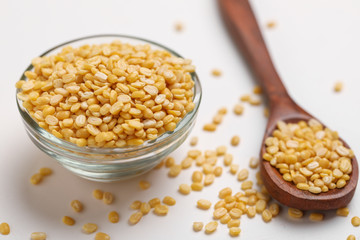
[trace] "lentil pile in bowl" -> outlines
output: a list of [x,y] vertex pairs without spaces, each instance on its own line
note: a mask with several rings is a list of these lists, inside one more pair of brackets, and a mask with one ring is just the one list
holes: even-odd
[[16,85],[18,105],[29,135],[38,147],[72,171],[86,178],[102,181],[111,181],[137,175],[149,170],[180,145],[192,129],[201,98],[201,86],[190,60],[184,59],[172,50],[150,41],[132,37],[117,35],[101,35],[78,39],[62,44],[48,51],[34,60]]

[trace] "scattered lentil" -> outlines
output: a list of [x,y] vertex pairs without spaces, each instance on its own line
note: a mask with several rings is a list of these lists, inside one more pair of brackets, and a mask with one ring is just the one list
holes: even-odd
[[33,232],[31,235],[31,240],[46,240],[47,236],[46,233],[42,232]]
[[93,233],[97,231],[98,227],[96,224],[92,223],[87,223],[82,226],[82,231],[87,234],[89,234]]
[[96,233],[95,238],[95,240],[109,240],[111,239],[109,235],[105,233],[101,232],[97,232],[99,233]]
[[302,218],[303,214],[303,212],[301,210],[293,208],[289,208],[288,211],[288,215],[293,218]]
[[108,192],[104,192],[103,197],[103,199],[102,199],[104,203],[108,205],[110,204],[114,201],[114,197],[112,193]]
[[98,200],[102,200],[103,199],[103,195],[104,195],[103,191],[98,189],[94,189],[92,193],[93,193],[93,197]]
[[168,211],[168,206],[160,204],[159,204],[155,206],[154,209],[154,213],[159,216],[162,216],[167,215]]
[[206,234],[210,234],[214,232],[215,231],[216,231],[218,224],[218,222],[214,221],[212,221],[208,223],[205,226],[205,232]]
[[309,216],[309,220],[314,221],[322,221],[324,217],[325,216],[321,213],[311,213]]
[[187,184],[180,184],[179,187],[179,192],[184,195],[188,195],[190,193],[191,189],[191,187]]
[[209,200],[201,199],[197,201],[197,207],[204,210],[208,210],[211,206],[211,202]]
[[343,88],[343,83],[339,81],[335,83],[334,87],[334,91],[337,92],[341,92]]
[[81,212],[83,209],[83,204],[78,200],[73,200],[70,205],[71,205],[72,209],[76,212]]
[[211,73],[213,74],[211,75],[218,77],[222,75],[222,74],[221,70],[217,69],[213,69]]
[[75,224],[75,220],[72,218],[68,216],[64,216],[62,219],[62,222],[66,225],[71,226]]
[[193,222],[193,230],[196,232],[198,232],[202,230],[203,228],[203,222]]
[[238,146],[240,142],[240,137],[236,135],[232,137],[231,140],[231,145],[234,146]]
[[349,209],[346,207],[342,208],[337,209],[336,214],[339,216],[347,217],[349,213]]
[[112,211],[108,214],[108,218],[109,222],[114,223],[118,223],[119,221],[119,215],[116,211]]
[[192,146],[196,146],[198,142],[198,137],[195,136],[191,138],[190,141],[190,145]]
[[169,196],[166,196],[164,197],[162,202],[167,205],[170,206],[172,206],[176,204],[176,200],[173,198]]
[[129,221],[129,223],[132,225],[134,225],[138,223],[141,219],[143,217],[143,213],[140,211],[134,213],[130,216]]
[[151,184],[147,181],[143,180],[141,180],[140,179],[139,184],[140,189],[145,190],[149,188],[150,188]]
[[10,232],[10,227],[8,223],[4,222],[0,224],[0,234],[4,235],[8,235]]
[[352,225],[355,227],[356,227],[360,226],[360,218],[356,216],[352,218],[351,221]]

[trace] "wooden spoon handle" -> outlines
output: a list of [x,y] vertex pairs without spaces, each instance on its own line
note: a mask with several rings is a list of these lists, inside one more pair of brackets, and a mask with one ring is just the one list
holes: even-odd
[[235,43],[246,59],[253,71],[269,100],[271,110],[273,104],[277,104],[279,102],[286,102],[293,106],[293,102],[289,96],[276,71],[268,52],[255,17],[248,0],[218,0],[220,9],[224,20]]

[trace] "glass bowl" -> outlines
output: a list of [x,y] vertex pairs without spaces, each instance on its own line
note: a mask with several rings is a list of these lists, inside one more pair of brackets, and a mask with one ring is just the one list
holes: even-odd
[[[17,98],[17,105],[28,135],[35,145],[49,156],[56,160],[67,169],[79,176],[93,181],[108,182],[126,179],[140,175],[150,170],[158,164],[167,156],[181,145],[190,133],[194,125],[201,99],[202,94],[201,85],[196,73],[191,73],[191,77],[195,84],[193,101],[196,107],[184,117],[177,125],[176,129],[171,132],[166,132],[154,140],[148,141],[139,146],[132,146],[120,148],[112,148],[80,147],[68,141],[60,139],[56,137],[39,126],[22,105],[22,101]],[[41,56],[51,55],[60,51],[62,47],[69,45],[74,47],[78,47],[85,44],[94,44],[109,43],[115,40],[118,40],[132,44],[150,44],[152,48],[165,50],[178,57],[182,57],[172,50],[160,44],[140,38],[122,35],[110,34],[105,35],[97,35],[85,37],[66,42],[55,47],[45,52]],[[31,71],[34,67],[31,65],[24,71]],[[26,80],[24,73],[20,80]]]

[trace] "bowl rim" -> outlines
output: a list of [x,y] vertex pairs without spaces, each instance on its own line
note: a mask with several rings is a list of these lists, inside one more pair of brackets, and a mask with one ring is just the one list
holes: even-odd
[[[46,140],[51,142],[52,144],[57,145],[64,149],[86,154],[98,154],[107,155],[131,153],[137,151],[142,152],[147,149],[152,148],[157,145],[165,144],[170,138],[181,134],[180,130],[184,128],[188,123],[193,121],[197,114],[202,98],[202,89],[200,81],[195,71],[190,74],[194,83],[194,93],[193,102],[195,106],[193,110],[185,115],[177,124],[175,130],[171,132],[167,131],[157,138],[153,140],[147,140],[142,145],[136,146],[127,146],[119,148],[109,148],[91,147],[87,146],[83,147],[79,147],[69,141],[55,137],[55,136],[39,126],[37,122],[31,117],[27,110],[22,107],[22,101],[17,96],[17,94],[21,92],[20,89],[16,89],[16,103],[21,116],[24,123]],[[184,58],[182,56],[173,50],[159,43],[139,37],[121,34],[98,34],[78,38],[61,43],[51,48],[38,56],[42,57],[58,49],[61,50],[61,48],[74,43],[89,39],[104,38],[119,38],[123,43],[125,39],[140,41],[143,44],[149,44],[169,52],[176,57]],[[33,69],[33,65],[31,63],[25,70],[19,80],[28,80],[24,73]],[[116,40],[117,39],[113,39],[109,42]],[[101,44],[100,42],[95,44]]]

